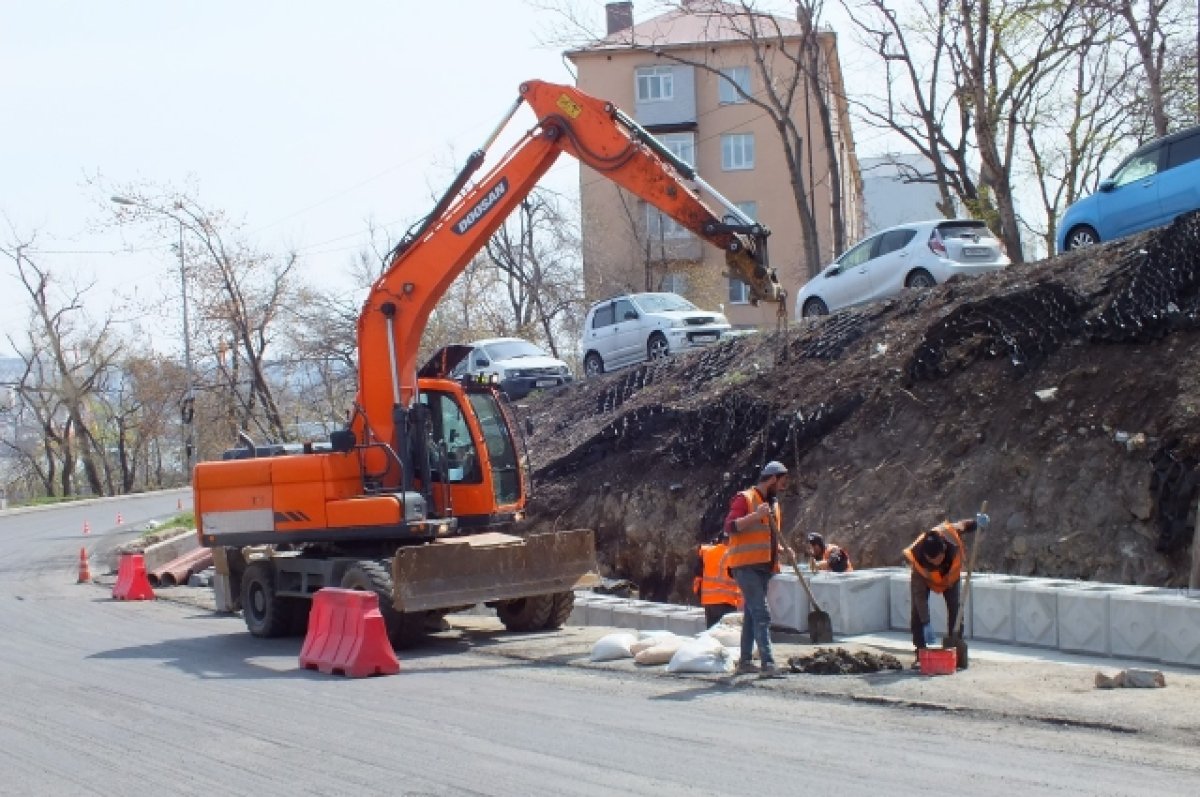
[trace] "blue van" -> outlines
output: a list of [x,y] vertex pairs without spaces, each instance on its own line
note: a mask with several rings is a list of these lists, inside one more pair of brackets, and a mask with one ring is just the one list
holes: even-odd
[[1130,235],[1169,222],[1182,213],[1200,208],[1200,125],[1151,141],[1139,148],[1122,162],[1111,176],[1101,181],[1098,192],[1076,202],[1068,208],[1059,225],[1057,248],[1062,252]]

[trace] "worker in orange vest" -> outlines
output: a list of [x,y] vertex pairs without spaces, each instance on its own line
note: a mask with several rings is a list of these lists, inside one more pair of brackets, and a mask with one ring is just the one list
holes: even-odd
[[989,521],[987,514],[978,514],[975,519],[966,519],[955,522],[946,521],[920,535],[903,553],[911,569],[910,584],[911,603],[910,620],[913,643],[918,651],[934,644],[936,640],[930,617],[929,596],[931,591],[942,595],[946,602],[948,617],[948,636],[954,636],[960,605],[960,585],[964,548],[961,535],[975,531],[977,527],[986,527]]
[[767,589],[771,577],[780,570],[779,563],[785,551],[790,560],[795,554],[783,544],[779,532],[783,521],[777,501],[778,494],[786,484],[788,470],[781,462],[770,461],[762,470],[757,484],[734,495],[723,527],[730,541],[727,562],[744,599],[743,627],[741,638],[741,653],[737,668],[738,674],[756,671],[752,660],[753,648],[757,643],[761,662],[760,678],[774,678],[783,675],[774,660],[770,634],[770,612],[767,602]]
[[810,560],[810,569],[814,571],[847,572],[853,572],[854,569],[848,555],[842,547],[832,543],[826,544],[821,534],[812,531],[806,538]]
[[729,547],[727,537],[723,534],[713,541],[699,546],[693,589],[705,611],[706,626],[710,628],[728,613],[741,610],[743,606],[740,590],[730,574],[727,559]]

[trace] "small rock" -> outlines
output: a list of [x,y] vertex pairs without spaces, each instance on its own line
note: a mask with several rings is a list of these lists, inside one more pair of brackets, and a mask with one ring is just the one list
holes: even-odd
[[1095,688],[1109,689],[1114,688],[1165,688],[1165,676],[1161,671],[1142,669],[1129,669],[1120,671],[1114,675],[1097,672],[1095,678]]
[[1050,388],[1034,391],[1037,398],[1043,402],[1049,402],[1055,400],[1058,390],[1057,386],[1054,388]]

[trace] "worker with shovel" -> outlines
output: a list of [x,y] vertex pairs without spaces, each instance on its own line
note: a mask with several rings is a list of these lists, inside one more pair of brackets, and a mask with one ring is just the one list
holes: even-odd
[[948,637],[954,636],[960,609],[960,587],[964,547],[961,535],[975,531],[977,527],[986,527],[989,517],[981,512],[973,519],[966,519],[955,522],[946,521],[920,535],[903,553],[911,569],[910,585],[911,601],[910,621],[913,641],[919,655],[919,650],[932,646],[936,640],[931,621],[929,597],[931,591],[942,595],[946,602],[948,617]]
[[780,678],[781,673],[774,660],[770,634],[770,613],[767,601],[767,588],[771,577],[780,570],[780,561],[785,552],[792,560],[795,553],[784,545],[778,532],[783,520],[776,498],[788,479],[788,470],[781,462],[771,461],[761,471],[758,483],[734,496],[723,527],[730,541],[727,560],[732,576],[739,586],[745,606],[741,639],[741,654],[737,669],[738,674],[756,671],[752,659],[754,644],[758,645],[761,662],[760,678]]

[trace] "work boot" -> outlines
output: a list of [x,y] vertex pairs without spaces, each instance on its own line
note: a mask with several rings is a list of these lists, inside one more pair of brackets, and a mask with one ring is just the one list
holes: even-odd
[[780,668],[773,663],[764,664],[759,674],[759,679],[776,679],[784,677],[784,674]]
[[757,665],[751,661],[739,661],[735,670],[735,674],[749,674],[757,672],[759,669]]

